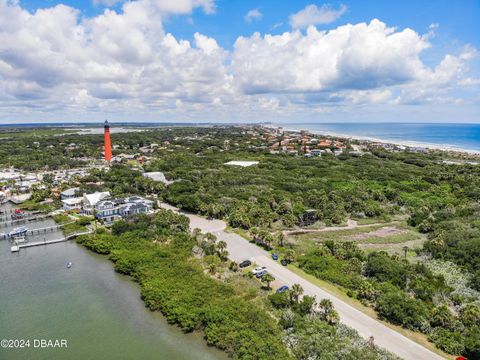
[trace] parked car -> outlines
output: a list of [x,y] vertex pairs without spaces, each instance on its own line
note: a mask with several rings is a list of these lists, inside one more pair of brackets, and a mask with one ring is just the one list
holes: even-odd
[[259,272],[266,269],[266,267],[264,266],[260,267],[258,267],[253,270],[252,269],[252,274],[256,275]]
[[282,286],[276,290],[277,293],[281,293],[286,291],[290,289],[289,288],[287,285],[284,285]]
[[240,268],[244,268],[250,266],[252,264],[250,260],[246,260],[242,261],[239,265]]
[[255,275],[257,278],[260,278],[264,276],[267,272],[267,271],[268,270],[264,269],[260,271]]
[[286,266],[287,266],[288,263],[287,260],[283,259],[281,261],[281,265]]
[[272,259],[274,260],[278,260],[279,257],[278,254],[274,254],[276,253],[272,254]]

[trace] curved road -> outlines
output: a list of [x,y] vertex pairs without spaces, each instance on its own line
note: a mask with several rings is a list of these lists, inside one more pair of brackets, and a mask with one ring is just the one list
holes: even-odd
[[248,259],[259,265],[267,267],[269,272],[276,278],[274,286],[280,286],[285,284],[291,287],[295,283],[300,284],[304,290],[304,294],[316,297],[317,301],[323,298],[327,298],[331,300],[343,323],[357,330],[360,335],[366,339],[373,335],[376,344],[388,350],[406,360],[421,359],[429,360],[442,359],[444,358],[420,345],[351,306],[340,299],[313,284],[271,259],[270,254],[259,247],[251,243],[235,233],[229,233],[225,231],[226,223],[220,220],[208,220],[200,216],[184,212],[168,204],[162,203],[161,207],[181,213],[189,218],[191,229],[198,228],[205,232],[210,232],[216,235],[219,240],[224,240],[227,244],[227,249],[231,260],[238,262]]

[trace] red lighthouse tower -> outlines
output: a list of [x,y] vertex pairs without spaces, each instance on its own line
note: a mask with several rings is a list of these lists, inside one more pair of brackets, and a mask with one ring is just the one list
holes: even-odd
[[104,126],[104,148],[105,160],[109,162],[111,161],[112,157],[112,150],[110,136],[110,127],[108,122],[106,119]]

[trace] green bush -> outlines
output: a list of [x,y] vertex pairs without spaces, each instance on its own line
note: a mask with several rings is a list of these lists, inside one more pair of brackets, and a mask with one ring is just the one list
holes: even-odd
[[[153,311],[161,311],[168,321],[179,326],[182,330],[187,332],[199,329],[203,329],[207,343],[223,350],[232,356],[241,359],[288,359],[289,355],[282,341],[280,330],[273,319],[260,307],[237,296],[233,287],[215,280],[206,275],[200,265],[190,257],[192,247],[196,242],[188,233],[188,218],[166,210],[162,210],[154,216],[138,216],[115,224],[112,229],[113,235],[102,233],[79,237],[78,242],[96,252],[109,255],[109,259],[114,262],[116,271],[132,276],[140,285],[142,298],[149,309]],[[158,240],[155,244],[152,239]]]
[[430,313],[429,309],[425,303],[419,300],[410,297],[402,291],[392,291],[379,295],[377,300],[376,309],[380,317],[388,320],[395,324],[401,325],[412,330],[421,330],[426,323]]
[[461,333],[457,332],[453,332],[443,328],[436,328],[429,334],[429,340],[435,343],[437,347],[450,354],[460,354],[464,353],[465,347],[463,343],[463,339]]

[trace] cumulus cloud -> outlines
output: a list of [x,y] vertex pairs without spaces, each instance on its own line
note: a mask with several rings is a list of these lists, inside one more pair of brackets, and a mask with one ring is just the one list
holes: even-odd
[[249,11],[248,11],[244,18],[246,22],[251,22],[254,20],[260,20],[262,17],[263,16],[259,9],[253,9]]
[[341,5],[339,9],[333,9],[330,5],[324,4],[319,7],[313,4],[305,6],[305,8],[294,14],[290,15],[290,25],[294,28],[305,28],[311,25],[327,24],[335,21],[343,15],[347,10],[347,6]]
[[216,85],[225,79],[224,63],[225,52],[219,48],[215,40],[200,34],[195,34],[195,46],[184,40],[177,40],[173,35],[163,33],[162,20],[168,9],[176,13],[192,11],[189,6],[210,6],[208,1],[189,1],[181,5],[163,1],[139,1],[124,3],[121,13],[106,9],[102,14],[92,18],[80,19],[78,10],[62,5],[38,11],[31,14],[17,6],[0,4],[0,80],[11,85],[3,88],[11,97],[28,97],[42,89],[58,88],[75,98],[77,93],[100,99],[143,98],[146,103],[161,95],[167,98],[177,95],[183,97],[205,97],[206,93],[214,94]]
[[240,86],[248,93],[329,91],[340,89],[367,89],[402,84],[420,77],[428,71],[420,60],[419,54],[430,45],[420,35],[409,29],[398,32],[378,20],[373,20],[368,24],[364,23],[342,26],[326,32],[310,27],[305,35],[298,31],[286,32],[281,35],[261,35],[256,33],[250,37],[241,37],[236,41],[232,65]]
[[0,115],[51,113],[62,111],[70,113],[161,114],[165,116],[180,116],[185,119],[203,118],[214,113],[222,119],[251,119],[252,114],[266,118],[269,113],[279,117],[303,113],[325,113],[332,107],[360,104],[416,104],[422,101],[445,101],[458,86],[475,90],[478,86],[478,77],[471,74],[467,64],[478,56],[476,48],[467,45],[457,54],[448,54],[435,66],[426,66],[421,59],[422,52],[430,46],[428,37],[409,29],[396,30],[377,20],[366,23],[343,25],[328,31],[319,31],[313,25],[303,32],[298,29],[275,35],[256,33],[248,37],[239,37],[231,51],[224,50],[214,38],[196,32],[191,41],[180,39],[165,31],[162,23],[171,13],[188,15],[198,8],[205,12],[215,11],[215,2],[207,0],[137,0],[123,3],[120,10],[105,9],[101,14],[86,18],[75,8],[59,5],[30,13],[18,4],[0,0]]

